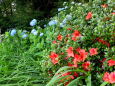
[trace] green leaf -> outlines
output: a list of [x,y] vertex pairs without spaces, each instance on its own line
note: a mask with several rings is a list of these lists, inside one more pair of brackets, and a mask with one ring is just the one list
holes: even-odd
[[80,77],[79,77],[75,79],[68,84],[68,86],[77,86],[79,84],[76,82],[79,82],[79,80],[85,78],[82,76]]
[[108,83],[109,82],[104,82],[99,86],[106,86]]
[[91,74],[85,79],[87,86],[91,86]]

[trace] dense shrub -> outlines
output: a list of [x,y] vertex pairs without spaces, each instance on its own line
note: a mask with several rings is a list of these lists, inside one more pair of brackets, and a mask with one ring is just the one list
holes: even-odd
[[[65,85],[72,86],[77,85],[84,86],[82,85],[92,86],[90,85],[97,86],[101,85],[103,86],[107,84],[107,86],[114,86],[114,74],[115,58],[114,51],[115,53],[114,40],[114,23],[115,15],[114,10],[114,5],[113,1],[109,0],[105,1],[106,0],[96,0],[87,4],[73,2],[69,3],[65,2],[63,4],[64,8],[59,8],[56,16],[52,17],[49,23],[44,25],[44,30],[35,24],[39,24],[35,18],[30,23],[32,31],[31,32],[23,30],[18,30],[14,29],[10,31],[5,33],[3,40],[0,44],[0,78],[0,84],[5,85],[5,84],[18,85],[32,86],[36,85],[49,86],[67,86]],[[111,75],[113,78],[110,79]],[[107,80],[106,78],[107,75]]]

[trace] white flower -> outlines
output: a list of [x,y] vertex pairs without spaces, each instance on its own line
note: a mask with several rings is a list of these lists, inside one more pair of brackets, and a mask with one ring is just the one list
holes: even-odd
[[35,26],[37,23],[37,21],[38,20],[34,19],[30,22],[30,26]]
[[44,34],[45,33],[40,33],[40,36],[43,36]]
[[16,34],[16,29],[15,29],[11,30],[11,31],[10,35],[13,36]]

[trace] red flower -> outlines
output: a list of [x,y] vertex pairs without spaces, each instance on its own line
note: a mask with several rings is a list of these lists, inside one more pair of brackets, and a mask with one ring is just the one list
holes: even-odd
[[78,77],[78,73],[74,72],[74,76],[73,74],[74,77]]
[[75,64],[68,63],[68,66],[71,67],[79,67],[77,66],[79,65]]
[[81,61],[83,61],[87,58],[88,52],[87,53],[84,49],[80,49],[79,52]]
[[57,64],[58,62],[58,54],[54,53],[56,52],[51,52],[50,58],[51,58],[53,64]]
[[111,72],[110,74],[107,72],[106,72],[103,77],[103,80],[110,83],[115,83],[115,72]]
[[75,41],[78,39],[76,37],[72,37],[72,40]]
[[57,42],[55,40],[51,43],[56,44]]
[[85,61],[82,65],[83,69],[89,71],[90,69],[90,62],[88,60],[86,63]]
[[63,36],[62,35],[58,35],[57,38],[58,40],[62,41]]
[[109,76],[111,75],[107,72],[106,72],[103,77],[103,80],[107,82],[110,80]]
[[91,56],[96,55],[98,54],[97,49],[98,48],[91,48],[89,51]]
[[82,48],[77,48],[76,50],[78,53],[81,49]]
[[74,30],[74,31],[73,35],[72,33],[73,37],[77,37],[81,36],[80,32],[78,30]]
[[113,73],[110,73],[110,78],[109,82],[111,83],[115,83],[115,72],[111,72]]
[[88,12],[87,17],[86,15],[86,20],[88,20],[92,18],[92,12]]
[[75,54],[73,62],[74,62],[75,65],[77,62],[85,61],[86,57],[87,59],[88,52],[84,52],[86,51],[83,49],[79,49],[78,53],[79,51],[79,55],[77,54]]
[[106,8],[109,6],[107,4],[103,4],[102,6],[101,4],[101,7]]
[[115,15],[115,12],[111,13],[114,15]]
[[111,59],[111,60],[108,61],[108,65],[111,66],[115,66],[115,61]]
[[73,48],[74,47],[69,47],[67,50],[68,57],[74,57]]

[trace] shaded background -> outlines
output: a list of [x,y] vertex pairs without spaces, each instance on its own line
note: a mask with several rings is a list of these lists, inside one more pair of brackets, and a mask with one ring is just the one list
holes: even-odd
[[0,0],[0,28],[2,33],[4,33],[6,30],[17,27],[17,28],[22,29],[24,29],[29,30],[30,26],[29,27],[29,23],[32,19],[36,19],[40,21],[40,26],[43,27],[43,25],[47,23],[49,18],[53,16],[57,13],[57,9],[60,7],[62,7],[63,3],[63,2],[67,1],[66,2],[76,1],[74,2],[80,2],[84,3],[90,1],[88,0]]

